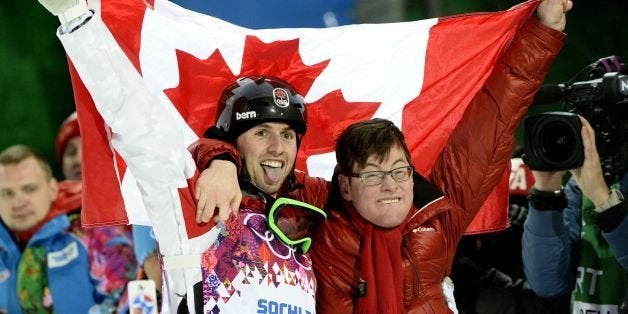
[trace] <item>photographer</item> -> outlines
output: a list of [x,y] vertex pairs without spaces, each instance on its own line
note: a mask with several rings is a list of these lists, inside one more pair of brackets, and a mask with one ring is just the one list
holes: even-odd
[[562,184],[565,171],[544,172],[534,170],[535,183],[529,194],[529,211],[523,234],[523,255],[524,269],[531,287],[540,297],[549,298],[565,296],[571,294],[571,313],[627,313],[626,305],[628,258],[628,205],[623,196],[628,194],[628,172],[624,172],[615,183],[606,184],[595,140],[595,132],[587,120],[581,117],[582,127],[581,133],[584,152],[584,163],[578,168],[570,170],[572,176],[563,190]]

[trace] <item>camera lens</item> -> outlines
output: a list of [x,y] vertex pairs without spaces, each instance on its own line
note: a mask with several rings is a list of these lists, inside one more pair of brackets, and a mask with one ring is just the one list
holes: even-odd
[[562,112],[547,112],[527,117],[524,121],[525,132],[524,137],[524,160],[530,169],[544,171],[554,171],[571,169],[579,167],[584,162],[584,154],[581,135],[581,123],[578,115],[572,113]]
[[575,150],[576,146],[576,139],[573,133],[568,126],[563,123],[553,121],[545,125],[545,127],[540,130],[539,137],[541,140],[540,147],[545,157],[551,162],[557,162],[555,163],[563,162],[570,158],[569,154]]

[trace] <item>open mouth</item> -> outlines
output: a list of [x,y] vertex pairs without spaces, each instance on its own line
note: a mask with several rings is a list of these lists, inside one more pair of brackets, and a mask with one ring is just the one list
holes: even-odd
[[260,165],[264,171],[265,175],[273,182],[278,182],[282,179],[283,169],[284,164],[282,161],[274,160],[263,160],[260,164]]

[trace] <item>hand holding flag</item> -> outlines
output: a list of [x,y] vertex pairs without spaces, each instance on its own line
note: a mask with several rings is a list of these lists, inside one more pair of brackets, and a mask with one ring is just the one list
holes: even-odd
[[80,17],[88,12],[87,4],[85,0],[38,0],[46,9],[54,15],[58,17],[63,27],[65,27],[74,20]]

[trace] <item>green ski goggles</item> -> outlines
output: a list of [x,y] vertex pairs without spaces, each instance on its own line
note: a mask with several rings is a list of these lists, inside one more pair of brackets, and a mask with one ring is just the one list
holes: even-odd
[[319,208],[309,204],[288,198],[281,197],[273,201],[269,211],[268,218],[269,228],[285,243],[289,245],[298,246],[304,254],[308,251],[312,243],[312,235],[316,230],[322,221],[327,218],[326,213]]

